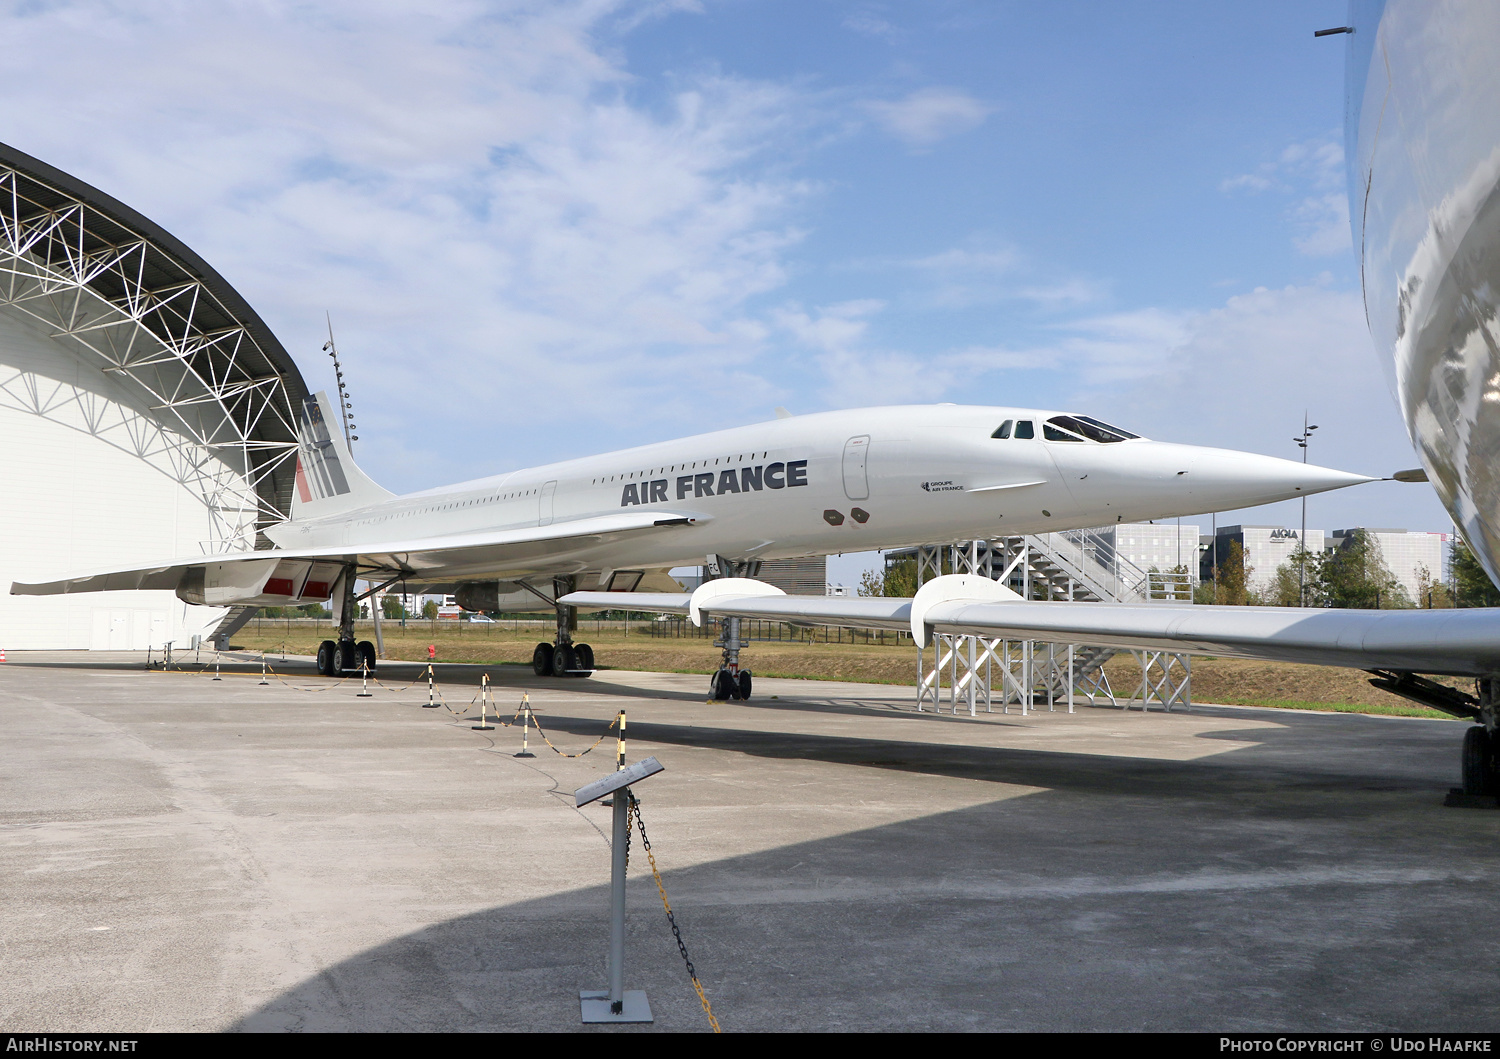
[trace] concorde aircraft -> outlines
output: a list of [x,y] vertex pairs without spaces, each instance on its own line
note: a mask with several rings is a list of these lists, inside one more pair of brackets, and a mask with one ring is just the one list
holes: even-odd
[[[1370,330],[1425,474],[1490,578],[1500,584],[1500,172],[1500,10],[1493,0],[1352,0],[1348,25],[1317,31],[1319,37],[1345,35],[1347,76],[1346,137],[1351,220]],[[934,632],[1157,649],[1356,667],[1373,672],[1372,684],[1477,723],[1465,733],[1462,758],[1463,792],[1470,797],[1500,794],[1500,610],[1358,611],[1196,606],[1172,607],[1026,601],[993,580],[952,574],[926,583],[913,599],[794,599],[744,577],[709,582],[692,595],[633,600],[632,608],[690,613],[694,620],[757,617],[861,627],[909,628],[921,643]],[[1473,677],[1474,694],[1454,690],[1421,674]],[[577,592],[562,599],[582,607],[608,603],[609,593]]]
[[[1370,481],[1365,476],[1247,453],[1153,441],[1086,415],[1031,409],[944,405],[871,408],[793,416],[395,497],[356,466],[325,393],[304,402],[290,519],[264,530],[275,550],[183,558],[11,587],[16,595],[167,588],[189,603],[219,606],[293,605],[331,599],[340,634],[319,646],[319,669],[328,675],[376,666],[374,646],[353,638],[357,601],[399,581],[409,589],[452,590],[468,610],[556,608],[556,640],[537,645],[532,662],[538,675],[585,675],[595,667],[591,646],[572,642],[576,611],[558,598],[576,590],[601,589],[615,605],[631,609],[676,566],[705,563],[723,574],[753,574],[765,559],[900,547],[933,540],[1033,533],[1253,506]],[[739,670],[736,638],[714,683],[721,697],[749,698],[751,674]],[[356,580],[373,586],[359,595]]]

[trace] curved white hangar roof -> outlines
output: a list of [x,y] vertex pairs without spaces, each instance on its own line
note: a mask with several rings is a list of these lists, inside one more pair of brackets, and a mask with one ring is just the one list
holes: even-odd
[[[235,551],[255,546],[258,528],[285,518],[295,480],[295,413],[307,389],[287,351],[240,295],[205,261],[162,228],[117,200],[35,158],[0,143],[0,474],[8,499],[0,508],[0,572],[5,578],[164,554]],[[166,639],[184,640],[218,617],[197,607],[191,616],[171,594],[136,593],[71,604],[0,597],[0,647],[105,647],[139,649]]]

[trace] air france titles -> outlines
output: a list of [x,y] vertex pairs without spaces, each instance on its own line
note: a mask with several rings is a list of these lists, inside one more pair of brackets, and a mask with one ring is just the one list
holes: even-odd
[[[716,473],[711,471],[679,476],[675,480],[675,498],[701,497],[803,486],[807,485],[807,459],[760,466],[724,469]],[[669,502],[670,478],[624,485],[620,506],[627,506]]]

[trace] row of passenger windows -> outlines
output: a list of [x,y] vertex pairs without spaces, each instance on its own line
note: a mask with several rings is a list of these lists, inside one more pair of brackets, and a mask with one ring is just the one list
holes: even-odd
[[367,524],[382,522],[395,518],[472,507],[482,504],[498,502],[537,494],[540,490],[528,489],[485,497],[453,501],[416,509],[409,509],[382,515],[371,520],[367,520]]
[[[1062,415],[1053,417],[1042,424],[1044,440],[1063,442],[1082,442],[1086,439],[1102,443],[1113,443],[1139,438],[1139,436],[1091,417]],[[1035,425],[1033,420],[1006,420],[990,435],[996,439],[1035,439]]]
[[637,472],[630,472],[593,479],[591,484],[606,484],[617,481],[632,481],[650,478],[662,474],[675,473],[679,471],[696,470],[701,466],[705,468],[739,462],[743,463],[747,458],[751,460],[767,458],[768,451],[758,453],[742,454],[713,459],[712,464],[708,460],[698,461]]

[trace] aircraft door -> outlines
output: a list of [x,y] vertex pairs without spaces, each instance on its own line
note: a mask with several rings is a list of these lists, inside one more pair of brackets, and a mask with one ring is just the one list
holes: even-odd
[[867,500],[869,495],[867,468],[867,461],[870,439],[867,434],[848,439],[844,448],[842,466],[844,490],[849,500]]
[[557,484],[555,480],[543,484],[539,499],[539,526],[546,526],[552,524],[554,517],[554,500]]

